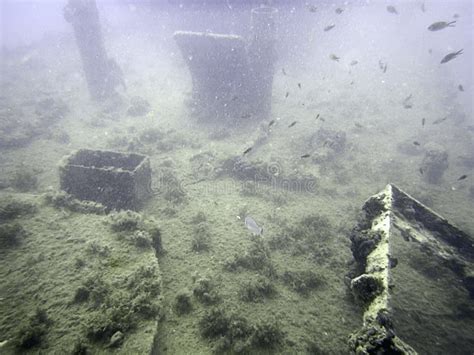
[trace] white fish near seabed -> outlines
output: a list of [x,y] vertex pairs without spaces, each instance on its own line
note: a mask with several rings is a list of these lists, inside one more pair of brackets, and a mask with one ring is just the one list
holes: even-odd
[[8,340],[3,340],[5,341],[1,341],[0,344],[0,349],[7,345],[8,344]]
[[249,231],[254,235],[261,236],[263,233],[263,228],[258,226],[258,225],[255,220],[251,217],[250,216],[246,216],[245,219],[245,224]]

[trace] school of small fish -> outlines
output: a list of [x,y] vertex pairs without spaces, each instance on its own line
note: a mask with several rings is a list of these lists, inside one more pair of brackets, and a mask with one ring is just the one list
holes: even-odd
[[[451,21],[436,21],[427,27],[427,31],[435,32],[443,30],[447,28],[452,28],[456,26],[457,20]],[[250,216],[245,217],[245,224],[247,228],[257,235],[261,234],[262,230]],[[440,64],[444,64],[449,62],[463,54],[463,49],[448,53],[441,59]],[[413,108],[413,95],[409,94],[402,102],[403,108],[408,109]],[[380,59],[378,63],[379,68],[383,73],[387,73],[388,65],[387,61]],[[391,14],[399,16],[399,12],[395,6],[391,5],[386,5],[386,11]],[[432,125],[437,125],[447,120],[449,116],[445,116],[431,121]],[[336,23],[331,23],[323,28],[323,32],[328,32],[336,27]],[[332,61],[339,62],[341,57],[333,53],[328,56]],[[318,12],[317,6],[311,5],[307,5],[307,10],[312,13]],[[306,159],[311,157],[311,153],[305,153],[300,155],[300,159]],[[335,8],[335,14],[340,15],[346,10],[341,8]],[[353,122],[356,129],[364,129],[363,125],[357,122]],[[318,113],[314,119],[324,122],[326,120]],[[252,146],[244,150],[242,155],[248,155],[252,150]],[[295,120],[290,123],[286,128],[292,128],[299,122]],[[358,60],[353,59],[348,65],[353,66],[359,64]],[[427,120],[424,116],[421,120],[421,126],[425,127]],[[267,130],[277,122],[272,120],[267,124]],[[457,88],[460,92],[464,92],[464,88],[462,84],[458,84]],[[462,175],[457,181],[465,180],[469,175]],[[423,2],[420,7],[422,12],[427,11]],[[283,76],[287,75],[285,68],[281,68],[281,72]],[[416,146],[421,146],[420,142],[416,140],[412,144]],[[285,99],[290,96],[290,91],[285,92]],[[302,83],[297,83],[298,88],[302,90]],[[423,169],[419,168],[420,175],[424,174]],[[460,16],[456,14],[453,16],[456,20]],[[434,52],[430,47],[429,54]],[[350,84],[354,84],[354,80]]]

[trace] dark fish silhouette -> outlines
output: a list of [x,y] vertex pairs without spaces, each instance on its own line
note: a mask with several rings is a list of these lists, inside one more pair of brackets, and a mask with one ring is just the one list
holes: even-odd
[[426,122],[426,119],[424,118],[423,117],[421,123],[422,121],[422,126],[424,126]]
[[335,24],[331,24],[331,25],[326,26],[324,29],[325,32],[329,31],[335,27]]
[[452,60],[458,56],[464,53],[462,48],[461,50],[447,54],[441,61],[440,64],[443,64],[448,62]]
[[300,90],[301,88],[301,83],[298,83],[298,86]]
[[414,141],[413,144],[416,146],[420,146],[420,143],[418,141]]
[[448,117],[446,115],[446,117],[438,119],[433,122],[433,125],[438,124],[446,120],[447,120]]
[[409,95],[409,96],[404,99],[403,104],[404,108],[409,109],[410,109],[414,106],[413,105],[411,101],[412,98],[412,94]]
[[439,21],[432,24],[428,27],[428,30],[433,31],[438,31],[448,27],[456,27],[453,25],[457,22],[455,21],[447,22],[443,21]]
[[339,57],[334,54],[332,54],[329,56],[331,60],[338,61],[339,61],[340,57]]
[[284,68],[282,68],[282,74],[286,76],[286,72]]
[[305,154],[301,156],[302,159],[310,157],[310,154]]
[[243,155],[245,155],[249,153],[252,149],[252,147],[250,147],[246,149],[243,153]]
[[268,127],[271,127],[275,122],[275,120],[271,120],[268,125]]
[[285,97],[286,99],[289,95],[289,92],[286,92]]
[[336,14],[340,14],[345,10],[341,8],[337,8],[336,10],[335,8],[335,12]]
[[387,11],[390,13],[394,14],[398,14],[398,12],[394,6],[390,5],[386,7]]
[[383,72],[384,74],[387,70],[388,66],[389,65],[381,60],[379,60],[379,67]]
[[327,147],[332,148],[332,146],[333,146],[335,142],[332,140],[329,139],[327,140],[323,143],[323,147]]
[[462,85],[460,83],[458,86],[458,90],[462,92],[464,91],[464,89]]
[[419,171],[422,176],[424,173],[424,171],[420,166]]
[[458,181],[460,181],[465,179],[469,176],[465,175],[460,176],[457,180]]
[[289,128],[293,127],[297,122],[298,121],[294,121],[287,127]]

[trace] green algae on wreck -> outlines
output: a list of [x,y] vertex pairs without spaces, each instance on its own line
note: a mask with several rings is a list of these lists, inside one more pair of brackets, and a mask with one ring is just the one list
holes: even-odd
[[[33,351],[58,351],[69,352],[78,347],[92,352],[145,353],[151,350],[161,311],[161,275],[154,248],[150,245],[145,248],[120,242],[106,224],[107,217],[95,214],[69,213],[65,214],[43,203],[42,197],[18,196],[29,205],[37,205],[35,216],[31,218],[19,216],[15,219],[28,234],[16,248],[8,250],[1,250],[3,263],[1,292],[3,297],[0,309],[2,320],[2,333],[7,341],[1,351],[10,352],[19,347]],[[38,317],[32,319],[27,331],[20,331],[15,320],[29,317],[37,307],[41,307],[41,312],[47,314],[47,321],[35,321]],[[119,331],[123,334],[123,342],[117,349],[108,348],[112,336]],[[95,244],[92,250],[98,250],[103,252],[88,253],[87,247]],[[109,260],[121,260],[118,264]],[[78,267],[77,260],[83,260]]]

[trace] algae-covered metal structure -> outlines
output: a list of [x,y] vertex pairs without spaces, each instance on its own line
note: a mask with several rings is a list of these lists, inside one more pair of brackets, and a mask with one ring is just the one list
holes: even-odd
[[[474,244],[471,237],[452,225],[444,218],[415,199],[393,184],[389,184],[383,191],[367,200],[363,207],[364,215],[351,235],[352,249],[355,258],[363,273],[351,280],[351,287],[356,297],[364,303],[363,327],[351,337],[350,343],[355,353],[389,352],[415,354],[417,349],[422,352],[462,352],[466,345],[461,338],[457,344],[452,344],[444,337],[446,333],[459,329],[469,331],[471,323],[461,315],[464,308],[471,302],[474,294],[473,271]],[[442,313],[438,313],[440,308],[444,309]]]

